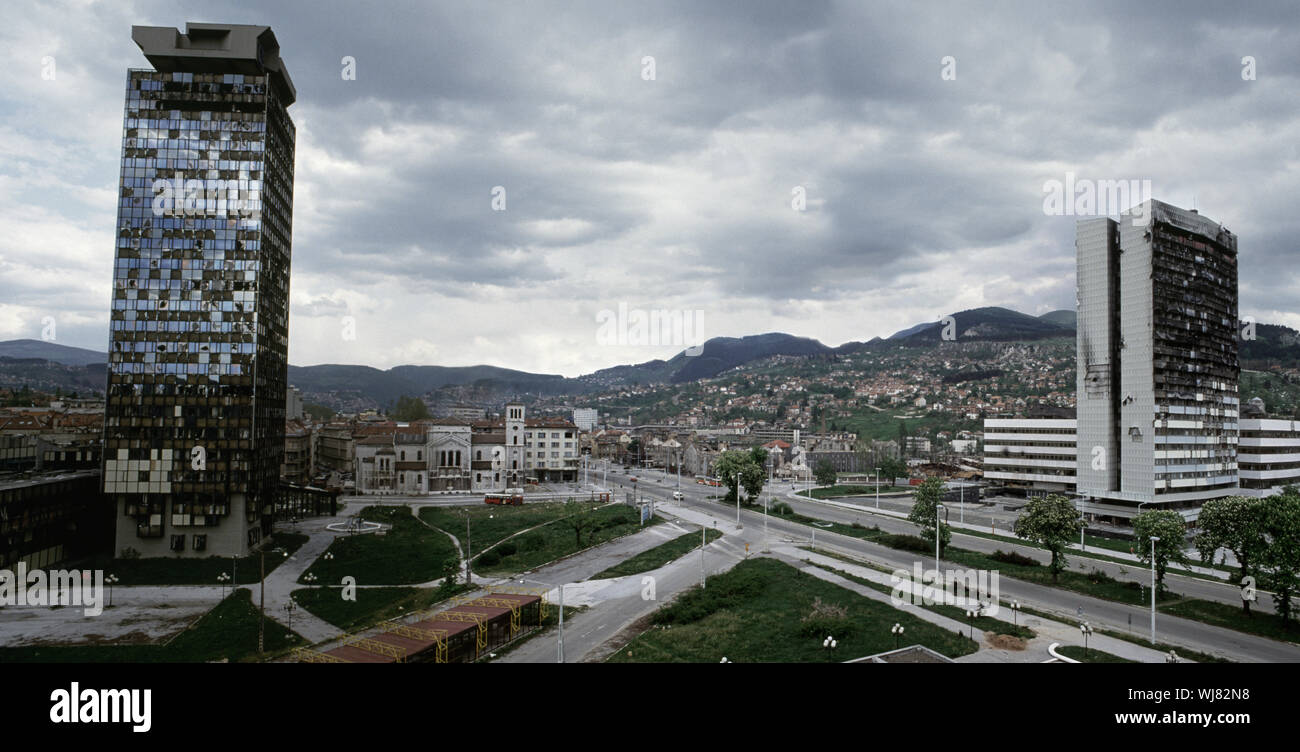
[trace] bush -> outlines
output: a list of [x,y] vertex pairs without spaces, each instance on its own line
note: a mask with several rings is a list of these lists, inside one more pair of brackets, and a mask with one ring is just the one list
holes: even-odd
[[545,541],[544,536],[538,533],[533,533],[520,538],[518,544],[518,550],[523,551],[531,551],[541,549],[544,545]]
[[783,516],[788,516],[793,514],[793,508],[787,503],[783,502],[779,502],[771,506],[770,510],[772,514],[775,514]]
[[919,536],[899,534],[885,534],[877,540],[882,544],[897,549],[918,552],[931,553],[935,550],[932,543]]
[[488,567],[494,566],[500,563],[501,556],[495,551],[488,551],[477,557],[476,562],[478,565]]
[[515,542],[503,542],[493,549],[501,558],[512,556],[517,552],[517,548]]
[[998,550],[989,556],[995,560],[1009,564],[1021,566],[1041,566],[1040,562],[1028,556],[1013,552],[1006,552]]
[[658,624],[686,624],[701,620],[718,611],[734,607],[762,593],[767,585],[761,573],[750,570],[742,572],[734,570],[725,576],[717,579],[704,589],[686,591],[670,606],[653,613],[652,622]]
[[799,635],[806,637],[820,637],[833,636],[837,639],[842,639],[852,634],[856,625],[849,619],[846,607],[831,603],[826,603],[818,596],[814,601],[811,612],[801,620]]

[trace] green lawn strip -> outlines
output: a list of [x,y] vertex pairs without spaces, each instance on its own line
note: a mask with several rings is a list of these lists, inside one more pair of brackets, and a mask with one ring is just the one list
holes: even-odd
[[1197,599],[1187,599],[1179,602],[1157,607],[1160,612],[1175,616],[1254,635],[1290,643],[1300,642],[1300,626],[1294,621],[1284,623],[1279,615],[1256,611],[1247,616],[1241,607]]
[[1084,646],[1070,645],[1057,648],[1057,653],[1084,663],[1138,663],[1142,662],[1124,658],[1100,651],[1090,647],[1085,650]]
[[344,600],[342,588],[306,588],[295,590],[292,595],[295,603],[321,619],[347,632],[355,632],[380,622],[429,608],[456,595],[476,589],[460,583],[448,587],[444,585],[436,588],[396,587],[357,588],[355,592],[356,600]]
[[454,543],[443,533],[428,527],[412,516],[409,506],[371,506],[361,511],[364,520],[386,523],[393,526],[381,535],[373,533],[338,536],[325,552],[334,558],[318,557],[297,582],[305,584],[303,577],[314,574],[318,585],[340,585],[343,577],[353,577],[358,585],[400,585],[420,583],[442,578],[456,571],[459,561]]
[[[419,518],[424,522],[454,535],[465,545],[466,517],[468,513],[470,526],[469,535],[475,555],[479,554],[499,542],[521,531],[556,520],[566,515],[565,504],[560,502],[526,504],[522,506],[496,505],[478,505],[458,507],[424,507],[419,512]],[[598,504],[580,501],[583,508],[594,509]]]
[[[490,662],[502,658],[515,650],[525,643],[551,632],[557,628],[559,611],[553,605],[547,608],[547,614],[538,627],[491,653],[480,658],[478,662]],[[588,610],[588,606],[564,606],[565,620],[567,622],[577,615]],[[558,658],[558,647],[556,657]]]
[[[1230,663],[1234,662],[1227,659],[1193,650],[1189,648],[1159,642],[1153,645],[1147,640],[1132,634],[1109,629],[1093,627],[1094,634],[1101,634],[1167,654],[1171,651],[1175,652],[1182,658],[1186,658],[1198,663]],[[1022,605],[1020,610],[1023,614],[1066,624],[1078,621],[1070,617],[1043,611]]]
[[[1028,640],[1037,636],[1035,632],[1025,627],[1012,624],[992,617],[983,616],[974,620],[974,625],[980,632],[990,632],[1018,637]],[[887,594],[893,594],[893,588],[886,584],[875,582],[840,569],[808,561],[810,565],[832,572],[853,582]],[[936,604],[927,605],[923,602],[916,602],[917,606],[969,625],[971,620],[966,616],[967,609],[956,605]],[[824,555],[828,554],[818,551]]]
[[[1005,543],[1025,546],[1041,550],[1046,550],[1034,542],[1008,536],[997,535],[976,530],[952,528],[953,534],[968,535]],[[1077,549],[1071,549],[1066,552],[1067,558],[1077,559],[1086,558],[1139,568],[1145,567],[1141,562],[1114,557],[1089,551],[1083,553]],[[1169,572],[1213,582],[1224,583],[1225,579],[1193,571],[1171,563],[1168,568]],[[1201,565],[1231,574],[1236,574],[1237,570],[1216,564]]]
[[[227,659],[232,662],[260,660],[257,655],[259,613],[248,589],[239,589],[167,643],[137,645],[31,646],[0,648],[0,663],[178,663],[207,662]],[[265,659],[276,657],[294,647],[306,644],[304,639],[268,617],[265,621]]]
[[[917,617],[815,577],[770,557],[741,561],[729,571],[709,577],[704,588],[687,590],[651,616],[653,626],[611,656],[609,662],[683,662],[718,663],[723,657],[736,662],[837,662],[893,650],[895,645],[890,629],[896,622],[906,627],[907,644],[921,644],[952,658],[976,652],[978,645],[962,634],[937,627]],[[833,651],[823,647],[823,639],[832,635],[839,644]],[[820,601],[823,610],[815,615],[814,603]]]
[[[944,549],[942,559],[974,569],[996,570],[1004,576],[1070,591],[1106,600],[1137,606],[1149,605],[1150,599],[1149,589],[1136,582],[1118,580],[1095,568],[1088,572],[1062,571],[1054,583],[1046,565],[1033,566],[1004,562],[990,555],[950,546]],[[1199,599],[1186,599],[1167,589],[1157,599],[1166,603],[1159,610],[1191,620],[1284,641],[1295,641],[1300,634],[1297,630],[1285,630],[1276,616],[1271,621],[1259,613],[1247,619],[1237,607]],[[884,534],[875,528],[855,528],[837,524],[833,531],[900,549],[921,552],[917,536]],[[1171,610],[1174,605],[1178,605],[1179,611]]]
[[[207,585],[218,586],[222,584],[217,578],[222,574],[231,575],[232,558],[215,556],[198,558],[172,557],[158,557],[123,559],[112,559],[106,555],[78,562],[75,568],[97,570],[119,577],[117,585],[128,586],[155,585]],[[307,542],[308,535],[276,531],[264,546],[267,575],[288,559],[279,552],[286,551],[291,555]],[[261,575],[261,553],[254,553],[234,561],[238,584],[257,584]]]
[[656,516],[642,527],[638,509],[622,504],[611,504],[586,512],[594,518],[595,528],[584,530],[580,541],[574,530],[566,524],[563,518],[550,522],[515,539],[506,541],[475,558],[473,569],[479,574],[500,576],[523,572],[643,529],[647,526],[662,523],[662,519]]
[[[1177,651],[1179,655],[1200,663],[1230,663],[1227,659],[1198,652],[1187,648],[1158,643],[1153,649],[1167,653],[1171,650]],[[885,573],[893,573],[893,569],[873,562],[856,559],[833,551],[816,548],[804,548],[808,551],[849,563],[867,567]],[[1072,624],[1076,621],[1071,617],[1038,610],[1023,605],[1019,610],[1024,614],[1064,624]],[[1096,627],[1094,632],[1150,648],[1149,643],[1134,635]],[[1003,607],[1006,608],[1007,599],[1003,599]]]
[[[694,532],[688,532],[630,558],[595,575],[589,579],[601,579],[626,576],[653,570],[663,566],[700,547],[701,536]],[[723,535],[720,531],[711,528],[706,531],[707,542],[712,542]]]

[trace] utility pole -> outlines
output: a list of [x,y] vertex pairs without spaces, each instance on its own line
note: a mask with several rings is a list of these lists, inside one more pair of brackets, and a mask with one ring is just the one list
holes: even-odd
[[736,493],[737,499],[737,517],[736,522],[739,527],[740,523],[740,504],[741,482],[741,473],[737,472],[736,476],[737,480],[737,489]]
[[704,556],[704,549],[706,545],[706,535],[707,529],[702,526],[701,531],[702,538],[700,563],[701,569],[701,585],[702,589],[706,587],[705,567]]
[[1150,536],[1151,548],[1151,572],[1152,576],[1151,583],[1151,593],[1150,640],[1152,645],[1156,645],[1156,629],[1155,625],[1156,613],[1156,592],[1157,588],[1156,573],[1156,562],[1155,545],[1161,539],[1156,536]]
[[466,511],[466,522],[467,534],[466,557],[466,585],[472,585],[472,540],[470,536],[470,521],[468,508]]
[[558,663],[565,663],[564,650],[564,635],[563,631],[564,627],[564,583],[559,584],[559,618],[558,655]]

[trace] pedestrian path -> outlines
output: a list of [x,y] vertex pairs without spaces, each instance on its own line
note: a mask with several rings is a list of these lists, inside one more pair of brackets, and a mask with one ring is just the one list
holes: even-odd
[[[847,579],[827,569],[834,569],[850,573],[856,577],[919,596],[920,584],[894,582],[890,575],[875,569],[792,547],[778,547],[776,556],[812,575],[874,600],[887,603],[896,608],[942,628],[969,636],[971,627],[967,624],[911,603],[894,603],[889,594]],[[1039,663],[1051,657],[1046,648],[1051,644],[1083,645],[1082,634],[1078,626],[1032,616],[1018,616],[1008,608],[1002,607],[992,618],[1025,626],[1036,632],[1037,636],[1027,642],[1025,650],[1007,650],[990,645],[986,635],[975,632],[981,650],[956,660],[960,662],[994,662]],[[1164,662],[1167,656],[1159,651],[1105,635],[1094,634],[1087,639],[1089,647],[1124,658],[1141,662]]]
[[[795,500],[839,508],[861,513],[872,514],[907,521],[908,513],[900,511],[873,507],[828,499],[812,499],[789,492],[784,496]],[[1132,553],[1102,548],[1096,546],[1088,547],[1072,542],[1066,547],[1071,551],[1087,556],[1091,554],[1105,556],[1141,564],[1141,558]],[[1169,571],[1176,574],[1182,571],[1189,571],[1199,574],[1225,580],[1231,579],[1234,575],[1219,569],[1197,565],[1185,567],[1171,565]],[[956,531],[966,530],[991,533],[1009,538],[1014,537],[1014,533],[1009,530],[970,523],[953,522],[949,521],[947,525]],[[1021,541],[1020,545],[1030,545]]]

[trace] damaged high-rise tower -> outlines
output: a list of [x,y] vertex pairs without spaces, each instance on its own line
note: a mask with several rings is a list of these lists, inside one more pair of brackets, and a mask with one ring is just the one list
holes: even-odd
[[295,128],[287,112],[296,95],[269,26],[190,23],[183,34],[174,28],[133,26],[132,37],[154,69],[130,70],[127,77],[115,259],[105,426],[103,490],[117,505],[117,555],[242,555],[269,533],[284,443]]
[[1192,520],[1203,501],[1237,491],[1238,389],[1237,238],[1224,227],[1192,211],[1151,200],[1131,209],[1116,221],[1106,218],[1081,221],[1077,227],[1078,301],[1077,358],[1078,492],[1089,499],[1083,510],[1107,517],[1131,517],[1139,509],[1173,508]]

